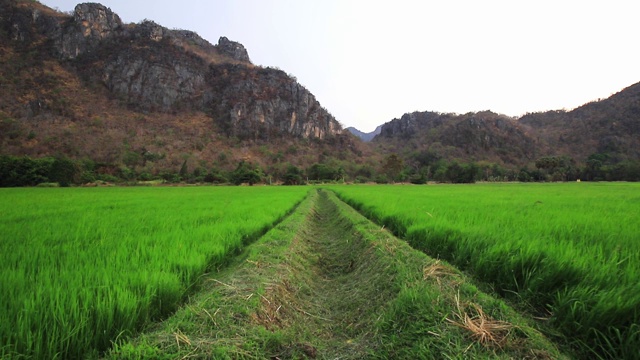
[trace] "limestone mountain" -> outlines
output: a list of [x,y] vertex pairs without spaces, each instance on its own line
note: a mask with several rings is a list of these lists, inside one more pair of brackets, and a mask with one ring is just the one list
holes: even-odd
[[432,112],[420,112],[408,113],[383,125],[380,134],[372,141],[380,151],[401,153],[407,159],[424,157],[471,162],[489,162],[512,168],[535,167],[536,160],[546,157],[562,158],[582,166],[595,157],[612,165],[627,161],[638,162],[640,158],[640,82],[608,98],[586,104],[570,111],[551,111],[527,114],[519,118],[510,117],[487,111],[464,114],[451,114]]
[[488,161],[510,166],[534,160],[538,153],[535,140],[528,133],[526,128],[518,123],[516,119],[488,111],[460,115],[447,113],[427,112],[418,112],[408,113],[383,125],[380,134],[372,142],[386,151],[402,153],[406,155],[422,153],[429,153],[440,158],[463,161]]
[[230,165],[240,159],[248,159],[268,165],[276,158],[304,165],[317,160],[318,154],[325,153],[330,156],[357,157],[358,146],[350,135],[342,134],[342,127],[308,90],[282,70],[253,65],[243,45],[222,36],[215,46],[192,31],[170,30],[148,20],[135,24],[126,24],[110,9],[98,3],[80,3],[71,14],[57,12],[35,1],[17,0],[0,0],[0,82],[3,92],[0,101],[0,154],[37,156],[61,154],[75,158],[88,158],[101,163],[122,164],[150,171],[178,166],[186,160],[191,168],[223,160]]

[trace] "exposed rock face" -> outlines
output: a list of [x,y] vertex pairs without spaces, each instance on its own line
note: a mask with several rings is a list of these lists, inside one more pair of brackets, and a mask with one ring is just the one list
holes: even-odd
[[247,52],[243,45],[237,42],[231,41],[224,36],[219,38],[218,47],[222,53],[236,60],[246,62],[250,62],[250,60]]
[[[169,32],[171,37],[174,44],[180,46],[187,44],[192,44],[203,49],[208,50],[213,50],[215,47],[210,43],[201,37],[196,33],[191,31],[185,30],[173,30]],[[248,61],[248,54],[246,63]]]
[[151,40],[156,42],[161,41],[164,37],[166,32],[164,27],[161,26],[152,21],[144,21],[136,26],[136,31],[134,32],[134,36]]
[[124,33],[123,25],[119,16],[103,5],[95,3],[84,3],[76,6],[74,13],[73,21],[63,30],[57,44],[57,46],[62,57],[68,59],[73,59],[86,52],[98,47],[102,41]]
[[51,40],[52,51],[61,59],[67,60],[87,82],[102,84],[127,106],[144,111],[174,112],[184,110],[198,110],[208,112],[226,135],[246,139],[267,139],[286,134],[298,137],[323,139],[341,133],[341,128],[337,121],[322,107],[311,93],[282,71],[253,66],[243,45],[223,37],[214,46],[193,32],[184,30],[169,30],[151,21],[145,21],[136,25],[124,25],[118,15],[102,4],[84,3],[76,6],[73,17],[53,12],[39,5],[31,8],[5,5],[12,15],[2,19],[4,25],[10,27],[13,40],[30,44],[36,36],[44,36]]
[[465,116],[453,126],[450,126],[443,130],[442,136],[444,145],[454,146],[463,148],[468,153],[475,153],[483,151],[496,151],[510,156],[517,155],[518,159],[534,160],[534,143],[517,124],[515,120],[503,118],[487,112],[473,114],[469,116]]
[[190,59],[184,59],[186,55],[181,54],[173,58],[158,59],[148,55],[149,51],[145,49],[137,49],[132,51],[121,53],[108,61],[102,71],[102,80],[109,90],[120,96],[124,96],[129,104],[144,110],[159,111],[167,111],[199,108],[203,103],[200,95],[204,90],[205,86],[203,68],[203,64],[193,60],[196,66],[192,66]]
[[3,13],[10,15],[5,18],[0,18],[10,29],[12,40],[28,44],[32,43],[38,35],[43,35],[52,41],[59,57],[63,59],[74,59],[87,52],[96,49],[105,40],[126,34],[126,30],[119,16],[103,5],[94,3],[77,4],[72,19],[59,14],[52,15],[38,8],[29,9],[16,7],[7,1],[3,6]]
[[122,22],[119,16],[103,5],[95,3],[84,3],[76,6],[74,13],[74,22],[81,26],[81,31],[85,38],[96,40],[102,40],[116,34],[122,27]]
[[320,105],[312,94],[282,71],[273,69],[251,69],[236,65],[228,65],[211,68],[210,81],[214,86],[211,95],[211,104],[215,118],[219,120],[224,130],[228,135],[243,138],[268,139],[280,133],[288,133],[301,137],[322,139],[340,132],[340,126],[330,114]]

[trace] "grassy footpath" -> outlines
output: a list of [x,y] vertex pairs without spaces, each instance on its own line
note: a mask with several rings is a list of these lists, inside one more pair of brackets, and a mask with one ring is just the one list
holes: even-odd
[[147,329],[144,334],[130,341],[119,343],[105,356],[110,359],[174,359],[178,358],[261,359],[327,358],[354,359],[479,359],[483,358],[552,359],[564,358],[555,347],[504,303],[479,291],[459,271],[414,249],[366,219],[330,193],[321,191],[311,193],[299,206],[295,212],[251,246],[229,268],[203,276],[201,289],[172,317]]
[[130,336],[150,321],[161,319],[174,312],[204,272],[224,265],[246,245],[259,237],[271,228],[304,198],[309,189],[299,187],[217,187],[139,188],[112,188],[0,189],[0,358],[33,359],[64,359],[79,358],[108,349],[116,339]]
[[583,358],[640,359],[640,243],[640,185],[632,183],[595,184],[583,183],[565,184],[499,184],[412,186],[345,186],[333,188],[341,197],[369,218],[391,230],[414,247],[434,257],[445,259],[491,286],[500,294],[522,304],[537,316],[548,318],[549,331],[559,333]]

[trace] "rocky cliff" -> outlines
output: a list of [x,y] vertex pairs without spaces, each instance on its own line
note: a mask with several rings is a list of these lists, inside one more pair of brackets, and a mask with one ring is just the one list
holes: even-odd
[[37,43],[66,66],[73,69],[88,86],[101,85],[128,107],[138,111],[172,113],[180,111],[205,111],[227,136],[243,139],[268,139],[285,135],[303,138],[322,139],[333,137],[341,133],[341,126],[318,102],[310,92],[282,71],[254,66],[250,61],[248,53],[242,44],[221,37],[217,45],[212,45],[193,32],[182,30],[170,30],[148,20],[137,24],[123,24],[119,16],[103,5],[95,3],[85,3],[77,5],[72,16],[58,13],[37,3],[3,0],[1,24],[7,38],[17,46],[33,46]]
[[213,89],[219,89],[208,94],[212,112],[222,125],[225,133],[242,138],[272,138],[281,133],[288,133],[305,138],[323,138],[341,131],[340,126],[326,110],[322,108],[313,95],[303,87],[280,70],[272,69],[253,69],[236,65],[227,65],[210,68],[208,83],[213,85]]

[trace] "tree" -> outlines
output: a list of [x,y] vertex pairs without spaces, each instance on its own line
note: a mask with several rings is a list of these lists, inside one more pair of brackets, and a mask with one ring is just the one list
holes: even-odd
[[535,164],[536,168],[543,170],[552,170],[559,166],[559,158],[554,156],[546,156],[536,160]]
[[32,159],[29,157],[0,156],[0,187],[34,186],[40,183],[50,182],[51,169],[54,159],[50,158]]
[[72,160],[65,157],[57,157],[51,165],[51,168],[49,176],[50,181],[59,183],[62,187],[68,186],[73,183],[75,183],[76,174],[80,173],[76,165]]
[[310,166],[307,170],[307,177],[312,180],[321,181],[336,181],[341,177],[343,173],[340,168],[337,169],[323,163],[317,163]]
[[399,158],[397,154],[394,153],[387,156],[383,164],[382,171],[390,180],[395,181],[399,179],[401,172],[403,168],[403,161]]
[[420,185],[420,184],[424,184],[427,182],[427,178],[424,171],[417,171],[419,172],[413,174],[409,177],[409,181],[413,184]]
[[238,185],[245,183],[252,185],[261,181],[262,179],[262,171],[256,166],[255,166],[250,163],[243,160],[238,165],[236,169],[231,174],[231,180],[233,184]]
[[221,172],[218,168],[214,167],[205,175],[204,180],[205,182],[217,184],[226,183],[229,181],[226,175]]
[[143,158],[139,153],[133,151],[127,150],[126,150],[122,156],[123,163],[128,167],[134,170],[136,166],[139,165]]
[[297,167],[293,165],[289,164],[285,173],[283,177],[284,183],[284,185],[299,185],[303,184],[303,180],[302,176],[303,174],[302,170]]
[[179,171],[179,175],[182,180],[186,180],[188,176],[188,166],[186,158],[183,162]]
[[476,176],[478,172],[478,167],[475,163],[465,164],[460,164],[454,161],[447,168],[445,172],[445,176],[447,180],[453,183],[474,183]]
[[537,159],[535,163],[536,168],[542,171],[552,178],[552,180],[561,181],[574,180],[577,176],[577,171],[575,167],[575,162],[572,158],[565,156],[557,157],[559,156],[548,156]]

